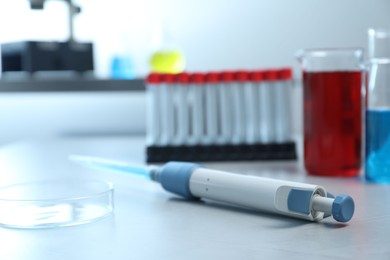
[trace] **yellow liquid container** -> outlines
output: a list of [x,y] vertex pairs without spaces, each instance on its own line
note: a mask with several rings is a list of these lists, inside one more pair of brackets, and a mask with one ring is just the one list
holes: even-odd
[[185,59],[184,55],[181,51],[177,50],[159,50],[161,51],[156,51],[151,57],[150,62],[151,68],[153,72],[164,73],[170,73],[174,74],[179,73],[184,71],[185,67]]

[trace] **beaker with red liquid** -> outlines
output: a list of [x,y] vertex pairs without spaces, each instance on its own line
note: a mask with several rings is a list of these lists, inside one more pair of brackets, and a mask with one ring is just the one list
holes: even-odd
[[304,162],[307,172],[312,175],[329,176],[357,176],[360,172],[362,157],[362,130],[363,104],[362,100],[363,74],[362,60],[364,51],[360,49],[313,49],[300,51],[299,58],[302,68],[302,72],[304,104]]

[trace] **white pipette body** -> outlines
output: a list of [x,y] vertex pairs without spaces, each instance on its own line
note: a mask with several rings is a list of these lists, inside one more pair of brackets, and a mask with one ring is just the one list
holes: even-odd
[[93,159],[87,157],[73,156],[71,159],[91,168],[98,169],[113,170],[145,176],[161,184],[164,189],[188,199],[206,199],[218,201],[252,209],[314,221],[322,220],[325,217],[332,215],[335,220],[339,222],[347,222],[352,218],[354,211],[354,200],[348,195],[342,194],[334,198],[333,195],[329,195],[323,187],[316,185],[260,177],[237,174],[205,168],[198,164],[182,162],[171,162],[167,163],[160,168],[156,167],[126,166],[119,162],[120,167],[112,161]]

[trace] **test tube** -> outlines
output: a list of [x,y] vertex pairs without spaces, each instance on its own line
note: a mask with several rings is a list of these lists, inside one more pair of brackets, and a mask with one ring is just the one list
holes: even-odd
[[231,87],[232,99],[233,118],[232,119],[233,123],[232,144],[242,144],[245,142],[246,130],[246,122],[245,107],[249,104],[245,104],[244,95],[244,89],[245,83],[249,80],[249,76],[248,72],[244,71],[238,71],[234,73],[234,81]]
[[218,134],[218,107],[219,103],[218,92],[218,84],[220,84],[220,78],[218,72],[210,72],[206,74],[205,98],[205,107],[206,111],[205,116],[206,117],[205,124],[206,122],[205,128],[205,132],[206,130],[204,142],[206,144],[214,144],[217,142]]
[[189,136],[189,126],[190,128],[189,115],[188,94],[189,88],[190,78],[188,73],[183,72],[176,75],[175,80],[176,83],[174,87],[175,109],[175,124],[176,134],[173,142],[175,146],[176,145],[184,145]]
[[148,146],[153,146],[159,144],[161,132],[160,119],[160,90],[159,86],[161,78],[161,75],[156,73],[152,73],[147,76],[146,82],[147,88],[147,135],[146,142]]
[[259,135],[260,137],[260,142],[266,144],[274,142],[275,138],[275,132],[274,113],[273,109],[274,97],[274,83],[277,78],[277,70],[265,70],[263,76],[264,74],[264,79],[261,83],[259,89],[260,114],[259,119],[260,119],[259,123],[260,131]]
[[220,100],[218,110],[220,121],[220,129],[219,133],[218,144],[226,144],[231,142],[232,134],[232,115],[231,102],[232,104],[231,95],[231,85],[234,79],[234,73],[229,71],[225,71],[220,73],[221,83],[218,87],[218,92]]
[[249,75],[250,82],[249,80],[245,86],[245,92],[246,114],[247,131],[246,140],[246,144],[254,144],[260,142],[259,135],[259,118],[260,112],[259,91],[259,87],[260,83],[263,79],[263,73],[259,71],[252,71]]
[[263,90],[265,83],[264,84],[265,76],[265,71],[261,70],[256,70],[252,72],[251,76],[256,89],[257,109],[257,121],[258,125],[257,126],[258,134],[256,139],[256,143],[264,143],[264,139],[265,132],[263,128],[264,122],[264,109],[263,96],[264,88]]
[[290,98],[290,90],[291,86],[292,72],[290,68],[284,68],[277,71],[277,76],[278,80],[274,82],[274,86],[275,100],[274,105],[275,121],[275,143],[283,143],[291,141],[291,131]]
[[203,95],[204,97],[204,92],[205,74],[199,73],[194,73],[190,75],[190,83],[191,81],[189,92],[190,90],[191,117],[190,115],[191,120],[190,127],[191,128],[190,132],[191,134],[189,140],[189,144],[194,145],[199,145],[204,138],[204,100]]
[[160,104],[161,116],[161,134],[160,145],[164,146],[171,145],[173,141],[175,133],[174,116],[173,94],[174,92],[174,74],[163,74],[160,89],[161,100]]

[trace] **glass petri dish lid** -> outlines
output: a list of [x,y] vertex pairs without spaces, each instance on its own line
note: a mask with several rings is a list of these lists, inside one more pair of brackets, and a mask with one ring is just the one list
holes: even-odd
[[22,183],[3,187],[0,188],[0,226],[12,228],[30,229],[39,228],[52,228],[77,225],[85,223],[89,223],[109,216],[113,211],[113,203],[114,189],[112,183],[92,180],[56,180],[54,181],[49,181]]

